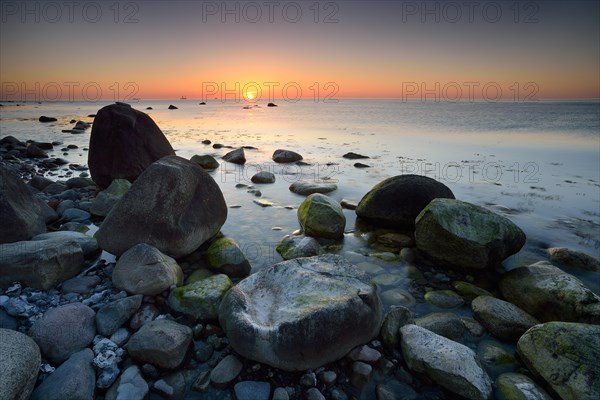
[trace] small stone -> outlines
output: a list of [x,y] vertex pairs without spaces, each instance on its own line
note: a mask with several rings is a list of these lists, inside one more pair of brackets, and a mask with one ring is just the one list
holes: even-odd
[[319,373],[318,376],[319,380],[326,385],[331,385],[335,383],[337,378],[337,374],[334,371],[328,370]]
[[265,171],[261,171],[252,176],[251,180],[253,183],[260,184],[265,184],[274,183],[276,179],[274,174],[270,172]]
[[456,308],[461,306],[464,304],[464,300],[456,292],[449,290],[437,290],[435,291],[431,291],[426,293],[424,297],[427,302],[437,307],[444,308]]
[[242,381],[235,384],[234,389],[235,395],[237,400],[269,400],[270,396],[270,390],[271,388],[269,382]]
[[96,325],[99,333],[104,336],[108,337],[115,332],[137,311],[141,304],[143,296],[141,295],[137,295],[117,300],[107,304],[98,310],[96,314]]
[[373,349],[366,345],[362,345],[352,350],[349,354],[349,358],[354,361],[361,361],[370,364],[375,364],[380,360],[382,356],[380,352],[374,349]]
[[382,325],[380,332],[380,336],[384,346],[389,349],[396,349],[400,340],[398,332],[401,327],[405,325],[414,323],[412,315],[408,308],[401,306],[392,306],[385,316]]
[[311,371],[307,372],[301,376],[300,381],[299,381],[302,386],[308,387],[312,387],[316,386],[317,382],[317,379],[315,373]]
[[218,363],[216,367],[211,371],[210,375],[210,379],[213,384],[217,387],[223,388],[227,386],[239,375],[242,370],[243,366],[241,362],[233,355],[228,355]]
[[273,395],[272,400],[289,400],[289,395],[285,388],[279,387],[275,389]]
[[361,388],[368,383],[371,376],[372,371],[372,367],[368,364],[358,361],[357,361],[352,364],[352,371],[350,379],[351,384],[357,388]]
[[192,387],[193,391],[203,392],[207,390],[210,384],[210,371],[202,371],[196,380],[193,382]]
[[108,391],[105,397],[105,400],[130,399],[145,399],[149,391],[149,386],[142,376],[138,367],[134,365],[125,370],[118,379],[111,387]]
[[326,399],[318,389],[313,387],[313,388],[308,389],[306,393],[307,399],[308,400],[324,400]]
[[143,325],[130,339],[127,344],[127,352],[135,359],[142,362],[147,362],[161,368],[170,369],[176,368],[182,363],[192,339],[192,332],[190,328],[170,320],[156,320]]

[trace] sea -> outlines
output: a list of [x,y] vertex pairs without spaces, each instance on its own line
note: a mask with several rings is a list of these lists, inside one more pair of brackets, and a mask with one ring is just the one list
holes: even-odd
[[[318,102],[308,99],[291,102],[280,99],[274,108],[263,102],[208,100],[204,106],[197,100],[141,100],[129,101],[134,108],[147,113],[163,131],[178,155],[187,158],[197,154],[211,154],[221,162],[220,167],[210,173],[222,190],[228,206],[228,218],[222,229],[223,234],[236,240],[255,271],[282,260],[274,248],[281,238],[298,230],[297,209],[304,197],[290,192],[288,186],[299,180],[337,183],[338,189],[329,195],[335,199],[357,202],[378,182],[399,174],[417,174],[431,177],[447,185],[459,199],[486,207],[507,217],[521,227],[527,236],[527,243],[521,251],[504,262],[503,267],[509,269],[548,259],[547,248],[566,247],[600,258],[600,101],[462,102],[409,101],[398,99],[339,99],[335,102]],[[12,135],[22,140],[53,141],[77,145],[79,149],[63,154],[58,145],[50,156],[67,158],[72,163],[86,164],[90,130],[82,134],[62,133],[74,125],[71,120],[93,121],[92,115],[110,102],[0,102],[0,136]],[[368,256],[372,235],[358,228],[354,211],[344,210],[347,220],[345,238],[335,248],[336,253],[352,255],[353,261],[370,264],[372,273],[386,275],[386,279],[380,279],[382,290],[408,289],[408,284],[402,284],[408,275],[408,264],[403,261],[387,261]],[[271,206],[263,207],[253,202],[258,198],[241,184],[251,186],[251,177],[258,171],[271,171],[277,176],[274,184],[254,185]],[[288,149],[301,153],[307,166],[275,164],[270,158],[276,149]],[[219,160],[228,151],[242,146],[252,146],[245,150],[247,162],[243,167]],[[597,273],[569,270],[599,295],[600,279]],[[66,168],[46,174],[53,179],[67,179],[72,171]],[[350,151],[370,157],[362,160],[349,160],[341,157]],[[218,149],[201,143],[205,139],[231,147]],[[42,115],[58,118],[56,123],[40,123],[37,119]],[[353,165],[358,161],[370,167],[360,169]],[[168,110],[170,104],[178,109]]]

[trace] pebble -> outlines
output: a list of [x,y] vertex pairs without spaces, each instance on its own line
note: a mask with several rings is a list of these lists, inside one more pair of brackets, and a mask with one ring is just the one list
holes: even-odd
[[316,386],[317,382],[317,379],[315,373],[311,371],[308,371],[300,377],[300,384],[303,386],[308,387],[312,387]]
[[352,385],[358,388],[362,388],[369,380],[371,376],[372,370],[371,365],[365,363],[360,361],[355,361],[352,365],[352,371],[350,381]]
[[279,387],[275,389],[273,395],[272,400],[289,400],[289,395],[285,388]]
[[247,381],[243,381],[238,383],[234,385],[234,390],[237,400],[269,400],[271,387],[269,383],[265,382]]
[[318,389],[313,387],[307,390],[306,395],[307,400],[323,400],[327,399],[323,395]]
[[240,373],[243,367],[242,363],[238,358],[233,355],[228,355],[219,362],[215,368],[211,371],[210,375],[210,379],[213,384],[217,387],[223,388],[229,385]]
[[319,373],[318,376],[319,380],[323,383],[327,385],[330,385],[334,384],[337,378],[337,374],[334,371],[328,370]]
[[349,354],[349,358],[353,361],[361,361],[370,364],[375,364],[380,360],[382,356],[380,352],[366,345],[365,345],[354,348]]

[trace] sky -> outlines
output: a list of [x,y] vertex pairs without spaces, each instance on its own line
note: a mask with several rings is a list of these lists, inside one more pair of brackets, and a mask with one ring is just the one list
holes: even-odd
[[264,101],[281,98],[420,98],[455,101],[472,99],[525,101],[535,99],[584,99],[600,97],[600,6],[598,1],[279,1],[81,1],[0,1],[0,99],[26,100],[131,99],[170,99],[185,96],[191,99],[236,98]]

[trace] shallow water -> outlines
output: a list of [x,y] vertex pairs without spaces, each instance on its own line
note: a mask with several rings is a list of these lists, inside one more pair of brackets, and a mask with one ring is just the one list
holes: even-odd
[[[600,257],[600,104],[595,102],[479,103],[426,103],[395,100],[340,100],[337,104],[317,103],[307,100],[294,103],[280,102],[277,108],[258,107],[243,109],[245,103],[217,102],[199,106],[197,101],[140,101],[132,106],[148,113],[163,131],[179,155],[188,158],[195,154],[212,154],[218,159],[230,149],[217,149],[199,143],[205,139],[235,147],[252,145],[258,149],[247,149],[245,167],[222,162],[220,168],[211,173],[223,192],[229,207],[229,216],[221,232],[237,240],[255,270],[282,260],[275,250],[276,243],[285,235],[299,229],[295,211],[304,198],[289,191],[289,185],[298,180],[326,180],[337,183],[339,189],[329,195],[337,200],[348,199],[357,202],[374,185],[385,178],[403,173],[416,173],[440,180],[452,189],[458,199],[489,207],[511,219],[526,232],[528,240],[523,250],[503,263],[506,269],[546,259],[545,248],[557,246],[566,247]],[[72,127],[70,119],[92,121],[87,115],[96,113],[105,103],[76,102],[17,106],[9,103],[0,108],[0,131],[2,136],[12,135],[22,140],[59,141],[81,147],[64,155],[57,150],[50,155],[86,164],[89,133],[74,135],[60,131]],[[344,210],[347,221],[345,239],[334,250],[349,257],[351,261],[364,267],[378,279],[386,305],[408,303],[417,315],[439,309],[425,304],[408,277],[408,263],[399,260],[385,261],[367,254],[380,251],[372,248],[373,235],[356,227],[354,211]],[[261,207],[252,201],[258,198],[236,184],[252,185],[249,178],[260,169],[274,172],[277,180],[274,184],[254,185],[273,206]],[[278,165],[271,161],[273,151],[279,148],[294,150],[303,155],[308,166]],[[596,292],[600,293],[598,274],[570,271]],[[341,158],[350,150],[370,157],[360,161],[372,167],[360,170],[352,165],[357,161]],[[46,124],[37,122],[40,115],[57,117],[58,122]],[[179,110],[167,110],[169,103],[178,106]],[[62,178],[69,168],[58,172],[57,178]]]

